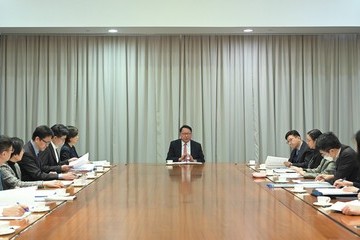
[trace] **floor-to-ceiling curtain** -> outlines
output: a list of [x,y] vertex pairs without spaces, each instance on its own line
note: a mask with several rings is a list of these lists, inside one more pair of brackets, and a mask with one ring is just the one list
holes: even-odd
[[250,159],[264,160],[267,155],[288,156],[290,147],[285,143],[284,134],[291,129],[297,129],[303,136],[309,129],[318,128],[323,131],[334,131],[343,143],[352,145],[352,136],[360,127],[360,110],[358,106],[360,99],[360,35],[347,35],[275,36],[119,36],[113,37],[91,36],[0,36],[0,134],[20,137],[28,141],[36,125],[60,123],[77,126],[80,132],[80,140],[77,147],[80,153],[90,152],[90,158],[94,160],[108,159],[115,163],[131,163],[135,162],[164,163],[170,141],[178,137],[178,129],[183,123],[193,126],[193,139],[202,143],[206,160],[210,162],[244,162]]

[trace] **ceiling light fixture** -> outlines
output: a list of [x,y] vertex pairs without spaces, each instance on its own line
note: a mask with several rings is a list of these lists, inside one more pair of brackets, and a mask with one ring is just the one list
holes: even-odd
[[248,33],[254,32],[253,31],[253,29],[244,29],[243,32]]
[[108,32],[111,33],[117,33],[119,31],[115,29],[109,29]]

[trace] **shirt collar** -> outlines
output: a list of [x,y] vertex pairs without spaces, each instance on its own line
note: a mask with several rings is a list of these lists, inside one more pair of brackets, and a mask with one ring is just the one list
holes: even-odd
[[39,152],[40,152],[35,143],[32,139],[31,141],[30,141],[32,145],[36,156],[38,156]]

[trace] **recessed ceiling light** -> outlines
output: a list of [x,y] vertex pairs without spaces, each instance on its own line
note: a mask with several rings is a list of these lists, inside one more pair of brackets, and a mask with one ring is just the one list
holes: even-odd
[[248,33],[253,32],[253,29],[244,29],[243,32]]
[[109,29],[108,32],[111,33],[117,33],[119,31],[115,29]]

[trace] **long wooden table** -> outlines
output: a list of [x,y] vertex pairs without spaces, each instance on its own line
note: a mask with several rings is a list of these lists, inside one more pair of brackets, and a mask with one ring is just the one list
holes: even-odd
[[[314,207],[306,201],[283,189],[270,189],[266,187],[264,182],[256,182],[251,176],[251,171],[243,166],[231,164],[206,164],[199,166],[174,166],[135,164],[115,167],[109,172],[79,192],[75,201],[65,203],[59,206],[50,214],[45,216],[29,228],[18,235],[16,239],[155,239],[207,239],[302,239],[359,239],[359,233],[351,230],[346,224],[342,224],[334,218]],[[354,217],[334,213],[350,220]]]

